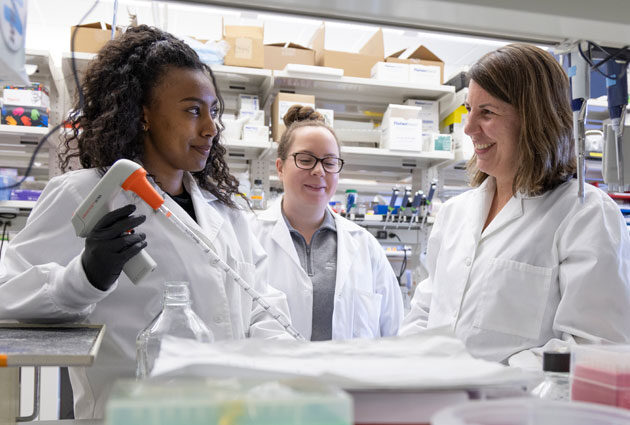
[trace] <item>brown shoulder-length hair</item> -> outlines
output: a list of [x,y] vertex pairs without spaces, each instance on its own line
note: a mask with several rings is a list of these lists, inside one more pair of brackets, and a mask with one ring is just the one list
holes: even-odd
[[[571,178],[576,169],[575,155],[572,142],[572,114],[570,106],[568,77],[560,65],[551,54],[537,47],[526,44],[510,44],[488,53],[472,66],[468,74],[470,78],[491,95],[513,106],[519,115],[521,125],[517,148],[517,168],[512,188],[514,193],[521,192],[529,196],[539,195],[558,186]],[[467,165],[473,187],[478,186],[489,176],[477,168],[477,158],[475,154]]]

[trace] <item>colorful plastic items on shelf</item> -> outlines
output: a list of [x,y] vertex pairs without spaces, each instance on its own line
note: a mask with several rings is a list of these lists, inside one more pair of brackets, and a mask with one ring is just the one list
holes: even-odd
[[44,127],[48,127],[48,120],[49,110],[44,108],[22,106],[18,105],[9,105],[5,104],[2,107],[0,124],[8,125],[25,126]]

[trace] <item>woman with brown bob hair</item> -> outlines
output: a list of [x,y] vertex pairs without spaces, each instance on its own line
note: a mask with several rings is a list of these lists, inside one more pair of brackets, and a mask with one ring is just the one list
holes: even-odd
[[472,66],[466,106],[468,113],[465,131],[472,139],[476,151],[469,164],[473,189],[446,202],[438,214],[428,244],[428,278],[419,284],[412,302],[412,311],[405,319],[401,333],[408,334],[429,327],[447,326],[465,343],[471,354],[488,359],[523,365],[537,365],[534,353],[582,341],[623,343],[630,341],[630,238],[618,206],[601,190],[587,184],[584,203],[578,201],[576,180],[572,178],[575,170],[568,77],[552,55],[539,48],[523,44],[511,44],[488,53]]

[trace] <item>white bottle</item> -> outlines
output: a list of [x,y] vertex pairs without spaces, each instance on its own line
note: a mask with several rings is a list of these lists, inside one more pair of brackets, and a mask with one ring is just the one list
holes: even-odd
[[265,195],[262,180],[256,179],[253,186],[251,199],[252,201],[252,208],[260,210],[265,209]]
[[570,364],[570,352],[543,352],[543,361],[544,381],[532,390],[532,395],[542,399],[557,401],[570,401],[570,380],[569,376]]

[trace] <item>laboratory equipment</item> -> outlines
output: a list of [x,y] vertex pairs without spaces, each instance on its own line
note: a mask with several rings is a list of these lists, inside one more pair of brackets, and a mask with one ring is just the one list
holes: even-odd
[[214,341],[213,334],[191,308],[192,303],[188,286],[188,282],[165,282],[163,297],[163,307],[159,314],[138,334],[136,342],[136,378],[143,379],[149,376],[159,355],[161,342],[165,336],[170,336],[183,339],[190,339],[205,343],[210,343]]
[[93,216],[105,214],[109,208],[109,201],[120,188],[132,191],[151,206],[156,213],[157,218],[163,221],[168,226],[174,226],[191,239],[210,258],[210,262],[221,269],[241,287],[252,299],[256,303],[271,315],[290,335],[299,340],[305,340],[302,336],[291,324],[289,320],[279,311],[271,305],[250,285],[217,255],[211,247],[211,242],[205,242],[199,237],[164,205],[164,199],[146,179],[146,171],[135,162],[124,159],[115,162],[75,212],[73,216],[73,224],[78,235],[87,234],[87,229],[98,221]]
[[573,113],[573,131],[575,143],[575,150],[577,162],[578,196],[581,203],[584,199],[585,169],[585,121],[587,100],[590,96],[590,70],[589,65],[583,56],[581,50],[580,42],[578,42],[569,53],[570,66],[568,70],[571,86],[571,106]]
[[565,401],[570,400],[570,382],[569,377],[571,353],[567,352],[543,352],[543,363],[544,381],[532,390],[532,395],[539,398],[548,400]]
[[431,419],[431,425],[571,425],[627,425],[630,421],[630,412],[606,406],[600,406],[589,403],[574,402],[570,403],[544,400],[531,398],[512,398],[500,400],[487,400],[458,404],[444,409],[436,413]]
[[412,206],[412,197],[411,186],[406,186],[399,209],[396,221],[400,223],[405,221],[407,216],[411,214],[411,210],[407,208]]
[[428,195],[425,200],[423,197],[422,206],[424,210],[422,213],[422,219],[421,228],[423,228],[426,223],[428,217],[431,204],[433,198],[437,189],[437,180],[435,180],[431,183]]
[[630,345],[577,345],[572,348],[571,371],[571,399],[614,406],[623,408],[630,409]]
[[411,208],[412,214],[409,223],[409,230],[411,227],[411,225],[419,220],[420,209],[421,203],[422,198],[424,195],[422,191],[417,191],[414,196],[411,204]]
[[115,384],[106,407],[105,425],[118,425],[204,425],[208,424],[231,425],[277,425],[284,424],[307,425],[353,425],[353,407],[350,395],[336,387],[303,378],[299,381],[276,381],[272,380],[179,378],[179,379],[140,381],[122,380]]
[[[122,159],[115,162],[74,212],[71,220],[78,237],[86,237],[99,220],[112,209],[111,204],[114,198],[123,190],[134,192],[155,210],[159,206],[163,199],[148,182],[146,178],[146,171],[138,164],[128,159]],[[146,251],[142,250],[124,265],[123,270],[130,280],[137,284],[158,266]]]
[[625,186],[624,169],[623,140],[623,134],[628,101],[628,95],[627,74],[626,69],[629,63],[625,62],[620,63],[610,58],[606,63],[608,76],[607,81],[607,92],[608,108],[615,137],[615,149],[617,169],[617,175],[619,184],[622,188]]
[[252,208],[257,209],[261,209],[259,210],[265,209],[265,196],[263,184],[262,180],[259,179],[255,179],[251,197],[252,201]]
[[383,229],[386,229],[387,225],[387,223],[392,215],[395,209],[396,204],[399,192],[398,188],[394,187],[393,189],[392,187],[392,195],[391,195],[387,213],[384,224]]
[[346,199],[346,217],[349,217],[355,213],[357,208],[358,195],[357,190],[353,189],[348,189],[345,191]]

